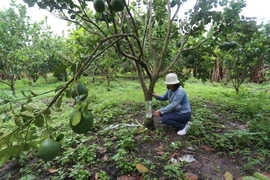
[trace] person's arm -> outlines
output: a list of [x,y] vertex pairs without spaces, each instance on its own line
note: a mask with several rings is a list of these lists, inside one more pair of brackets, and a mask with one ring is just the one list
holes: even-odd
[[153,93],[153,97],[154,96],[156,100],[164,101],[168,100],[168,91],[166,91],[166,93],[162,95],[161,96],[156,94],[157,93]]
[[183,91],[179,90],[178,90],[175,95],[171,103],[169,104],[165,107],[160,109],[160,113],[163,114],[167,112],[169,112],[175,109],[176,109],[177,106],[180,106],[180,104],[184,97],[185,93]]

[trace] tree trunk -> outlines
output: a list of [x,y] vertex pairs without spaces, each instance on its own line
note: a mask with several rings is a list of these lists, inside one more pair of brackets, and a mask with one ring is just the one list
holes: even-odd
[[193,70],[193,75],[195,79],[197,76],[197,69],[195,67]]
[[265,81],[266,79],[264,75],[265,73],[263,58],[263,56],[259,57],[257,64],[252,68],[250,75],[250,80],[248,81],[256,83],[261,83]]
[[107,69],[107,73],[106,77],[107,81],[107,87],[111,86],[110,85],[110,84],[112,77],[111,73],[111,69],[109,66]]
[[13,95],[15,96],[16,95],[15,90],[15,82],[12,81],[10,85],[12,92]]
[[213,72],[212,70],[212,76],[211,81],[216,82],[218,82],[219,84],[220,80],[220,65],[218,60],[215,60]]
[[230,81],[230,77],[228,68],[223,68],[222,75],[222,79],[226,78],[226,83],[229,83]]
[[146,107],[145,116],[144,123],[143,123],[145,127],[146,127],[150,130],[155,130],[154,121],[154,119],[152,115],[152,110],[153,112],[152,105],[152,95],[154,88],[154,86],[158,78],[158,75],[154,75],[153,73],[152,77],[148,77],[150,78],[149,86],[147,87],[142,69],[142,67],[137,63],[135,63],[138,74],[141,86],[143,90],[145,102],[145,109]]
[[152,130],[155,130],[155,128],[153,116],[152,113],[153,115],[152,102],[152,94],[153,90],[152,92],[148,91],[146,92],[144,92],[145,98],[145,105],[146,111],[145,116],[144,127],[145,125],[148,129]]

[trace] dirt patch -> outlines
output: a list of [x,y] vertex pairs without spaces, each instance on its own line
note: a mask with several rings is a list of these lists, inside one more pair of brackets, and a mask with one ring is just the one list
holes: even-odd
[[[202,180],[208,180],[225,179],[224,176],[227,171],[236,178],[242,176],[242,169],[244,164],[241,156],[227,154],[229,153],[220,152],[213,148],[203,144],[198,145],[195,147],[191,146],[181,146],[181,143],[187,143],[190,139],[189,134],[182,136],[177,135],[175,129],[160,123],[160,120],[156,118],[155,121],[156,131],[146,131],[144,135],[151,138],[148,142],[140,141],[143,136],[139,135],[133,138],[138,142],[133,153],[136,153],[136,157],[141,158],[152,163],[155,167],[155,173],[149,174],[149,178],[155,178],[161,180],[172,180],[176,178],[168,178],[164,173],[164,166],[186,160],[183,158],[189,156],[193,161],[183,163],[185,164],[178,170],[183,172],[193,174]],[[119,180],[117,179],[129,180],[133,178],[135,180],[141,180],[143,179],[140,173],[136,172],[129,174],[121,174],[115,162],[111,162],[107,163],[106,156],[100,148],[97,153],[97,157],[99,160],[104,162],[104,164],[99,164],[96,168],[105,171],[111,180]],[[0,170],[0,179],[11,179],[13,180],[20,179],[20,170],[23,168],[15,159],[6,163]],[[38,179],[52,179],[55,173],[48,172],[45,168]],[[94,170],[87,166],[87,163],[84,168],[90,172],[92,176],[87,179],[91,180],[95,180],[98,170]],[[226,126],[233,128],[239,128],[242,124],[237,122],[230,123],[226,121]],[[140,113],[132,117],[135,118],[142,124],[144,118],[143,113]],[[37,163],[37,159],[29,161],[28,165],[31,166]],[[164,135],[161,139],[157,138],[159,131],[162,131]],[[65,164],[65,169],[71,168],[73,164]],[[220,115],[219,118],[221,120],[225,118],[225,116]],[[33,173],[38,170],[36,169],[32,168]],[[111,142],[115,141],[114,137],[112,137]],[[73,178],[64,178],[68,180]]]

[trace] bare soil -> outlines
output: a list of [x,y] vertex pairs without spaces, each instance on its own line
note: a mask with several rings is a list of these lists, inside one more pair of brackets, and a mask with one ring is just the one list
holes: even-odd
[[[191,155],[195,160],[195,161],[188,163],[182,170],[190,180],[194,180],[198,179],[203,180],[221,180],[225,179],[225,174],[231,174],[236,180],[240,180],[244,175],[252,175],[252,171],[248,172],[248,171],[243,172],[242,169],[246,162],[241,155],[237,154],[231,155],[227,152],[220,152],[203,144],[199,148],[193,149],[193,147],[181,149],[181,148],[169,153],[166,159],[162,163],[164,164],[156,164],[156,169],[161,169],[151,176],[156,179],[161,180],[170,180],[173,178],[169,178],[162,174],[162,170],[165,165],[172,163],[173,159],[177,161],[186,155]],[[142,144],[138,144],[137,151],[137,157],[145,158],[155,164],[157,158],[167,152],[166,151],[166,146],[179,141],[184,142],[188,140],[188,133],[184,136],[176,135],[176,131],[172,128],[160,123],[158,119],[155,119],[155,123],[156,129],[163,127],[166,132],[166,136],[161,140],[153,140]],[[17,160],[11,160],[2,167],[0,169],[0,180],[4,179],[17,180],[21,178],[20,171],[23,168]],[[138,172],[132,174],[120,175],[119,171],[114,163],[110,163],[112,164],[100,165],[100,169],[104,170],[109,175],[112,180],[143,180],[142,176]],[[45,170],[41,178],[42,179],[50,179],[54,174]],[[91,172],[92,176],[87,179],[91,180],[97,180],[97,173],[93,171],[86,165],[86,168]],[[231,126],[231,128],[235,128],[235,126],[241,126],[241,123],[227,123],[226,126]],[[149,137],[154,136],[155,132],[153,131],[147,131]],[[29,166],[35,164],[36,159],[29,161]],[[143,117],[140,113],[137,117],[141,123]],[[97,157],[101,159],[105,156],[100,153]],[[220,115],[220,120],[224,120],[224,116]],[[141,137],[137,136],[135,139],[139,141]],[[263,172],[269,176],[268,172]],[[33,169],[34,172],[37,169]]]

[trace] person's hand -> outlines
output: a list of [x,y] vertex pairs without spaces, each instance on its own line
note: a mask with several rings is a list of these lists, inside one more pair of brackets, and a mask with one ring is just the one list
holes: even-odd
[[160,117],[161,113],[160,110],[156,110],[156,112],[155,110],[153,114],[154,116],[155,117]]
[[153,97],[157,97],[158,96],[154,91],[152,94]]

